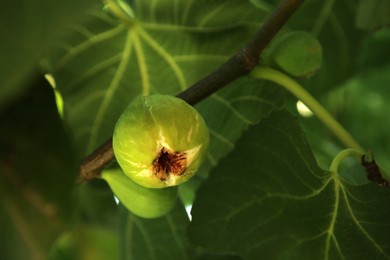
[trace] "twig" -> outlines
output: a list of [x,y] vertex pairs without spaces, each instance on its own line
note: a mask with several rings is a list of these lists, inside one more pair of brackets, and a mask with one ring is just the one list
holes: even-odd
[[248,42],[243,48],[219,68],[187,89],[177,95],[177,97],[181,98],[191,105],[195,104],[202,100],[223,87],[251,71],[258,63],[262,52],[276,34],[287,21],[304,0],[284,0],[274,11],[271,15],[265,22],[253,39]]
[[[255,36],[237,53],[219,68],[176,96],[193,105],[194,105],[228,84],[251,71],[258,63],[262,52],[276,34],[298,8],[305,0],[283,0],[268,18]],[[98,177],[102,169],[114,159],[112,147],[112,137],[85,159],[81,164],[80,171],[79,181],[86,181]]]
[[80,169],[80,173],[79,177],[77,181],[79,183],[91,180],[99,176],[102,169],[107,165],[114,159],[114,155],[112,145],[112,138],[110,138],[87,157],[84,160],[81,164]]

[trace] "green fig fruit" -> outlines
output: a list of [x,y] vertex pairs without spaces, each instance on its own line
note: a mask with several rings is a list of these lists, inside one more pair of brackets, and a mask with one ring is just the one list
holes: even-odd
[[271,63],[275,65],[287,73],[298,78],[307,78],[314,74],[322,65],[322,47],[316,37],[309,33],[301,31],[292,31],[294,32],[289,32],[276,39],[276,41],[271,45],[267,59],[271,60]]
[[201,115],[191,106],[181,99],[172,96],[159,94],[140,98],[131,103],[120,116],[114,130],[113,139],[113,148],[116,159],[126,175],[133,179],[136,183],[149,188],[161,188],[179,185],[192,177],[205,159],[209,143],[209,134],[208,129]]
[[156,218],[165,215],[172,209],[176,202],[178,191],[177,187],[170,187],[162,189],[153,189],[144,187],[135,183],[132,179],[125,175],[121,169],[109,169],[102,172],[102,177],[109,185],[114,194],[125,207],[135,215],[145,218]]

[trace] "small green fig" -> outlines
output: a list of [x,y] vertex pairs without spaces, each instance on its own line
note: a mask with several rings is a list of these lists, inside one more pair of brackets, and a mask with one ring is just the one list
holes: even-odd
[[121,169],[110,169],[102,171],[102,177],[109,185],[114,194],[127,209],[136,215],[145,218],[156,218],[165,215],[172,209],[176,202],[178,191],[177,187],[170,187],[163,189],[150,189],[137,184],[132,179],[125,175]]
[[271,63],[291,75],[298,78],[307,78],[314,74],[322,65],[322,49],[321,45],[315,36],[307,32],[301,31],[294,31],[286,33],[275,40],[275,42],[271,45],[267,59],[271,61]]
[[172,96],[159,94],[140,98],[131,103],[121,115],[116,124],[113,136],[113,148],[115,156],[124,173],[140,185],[150,188],[161,188],[179,185],[192,177],[205,159],[209,143],[209,134],[208,129],[201,115],[191,106],[181,99]]

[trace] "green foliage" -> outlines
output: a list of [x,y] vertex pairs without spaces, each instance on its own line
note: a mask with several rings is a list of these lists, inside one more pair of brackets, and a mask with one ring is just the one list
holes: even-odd
[[[0,184],[2,232],[0,250],[0,258],[9,259],[16,257],[14,247],[19,249],[17,253],[21,259],[28,258],[29,251],[38,256],[44,256],[51,244],[63,227],[63,219],[67,219],[70,215],[71,203],[70,193],[73,187],[77,171],[73,159],[70,143],[59,117],[55,105],[53,91],[44,78],[41,77],[31,81],[31,91],[29,95],[5,109],[0,117]],[[13,244],[13,247],[8,247],[9,243]]]
[[29,85],[28,80],[31,80],[44,51],[49,47],[50,41],[62,34],[65,26],[71,22],[76,21],[81,19],[86,8],[88,8],[93,4],[94,0],[84,0],[80,1],[76,0],[54,2],[49,0],[38,0],[33,2],[26,0],[17,0],[4,3],[0,11],[0,32],[3,39],[0,44],[0,68],[1,72],[0,83],[0,110],[12,100],[23,94]]
[[378,29],[382,27],[390,25],[390,1],[386,0],[360,0],[357,15],[357,19],[356,21],[357,27],[368,30],[373,30]]
[[297,120],[286,112],[275,112],[266,120],[248,130],[236,145],[236,149],[216,167],[209,179],[199,190],[192,212],[193,219],[189,228],[189,234],[192,242],[204,248],[226,252],[236,253],[244,259],[257,259],[261,258],[276,259],[363,259],[371,257],[376,259],[387,258],[390,253],[390,248],[387,242],[387,232],[390,228],[389,220],[390,211],[382,206],[390,202],[390,189],[379,189],[373,184],[358,186],[349,185],[334,172],[325,172],[318,167]]
[[[175,259],[389,259],[389,189],[368,182],[362,168],[354,161],[348,161],[337,173],[328,171],[331,160],[343,147],[316,118],[294,118],[296,100],[275,84],[244,76],[194,106],[203,116],[210,131],[210,148],[205,162],[195,178],[179,187],[180,199],[170,212],[156,220],[138,217],[121,205],[116,205],[110,188],[103,180],[94,180],[86,184],[75,184],[80,163],[85,157],[112,135],[115,123],[125,107],[138,96],[158,93],[175,95],[217,68],[243,46],[255,33],[279,1],[269,0],[151,0],[63,1],[16,1],[5,2],[0,12],[1,52],[0,71],[0,231],[0,259],[68,259]],[[303,31],[317,38],[323,53],[322,65],[311,78],[299,80],[350,132],[367,149],[372,149],[385,174],[390,173],[390,143],[388,138],[390,99],[388,92],[390,70],[389,51],[390,41],[388,1],[308,0],[301,6],[267,50],[273,50],[282,34]],[[53,89],[43,78],[44,72],[54,75],[56,91],[63,97],[63,117],[58,114]],[[191,205],[193,201],[192,222],[188,217],[182,204]],[[298,64],[304,55],[303,49],[294,50]]]
[[120,225],[121,230],[119,237],[121,245],[120,250],[121,259],[159,259],[163,260],[176,259],[192,259],[194,255],[190,247],[186,237],[186,231],[189,221],[188,217],[182,205],[178,203],[171,212],[162,217],[155,219],[146,219],[138,217],[121,207],[122,211]]
[[119,243],[118,241],[118,237],[115,232],[114,232],[97,227],[90,226],[92,227],[76,227],[72,230],[63,234],[58,238],[51,251],[49,258],[51,260],[62,260],[85,259],[94,259],[98,260],[113,259],[118,259],[119,255],[117,248]]

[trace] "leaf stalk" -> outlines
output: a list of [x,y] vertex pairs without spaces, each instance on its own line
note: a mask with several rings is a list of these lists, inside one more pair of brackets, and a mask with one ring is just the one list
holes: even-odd
[[252,70],[251,74],[252,77],[271,81],[281,86],[287,90],[295,96],[307,106],[325,125],[346,147],[351,148],[359,152],[364,153],[365,150],[362,147],[350,134],[319,102],[296,81],[287,75],[277,70],[267,67],[261,67],[260,66]]

